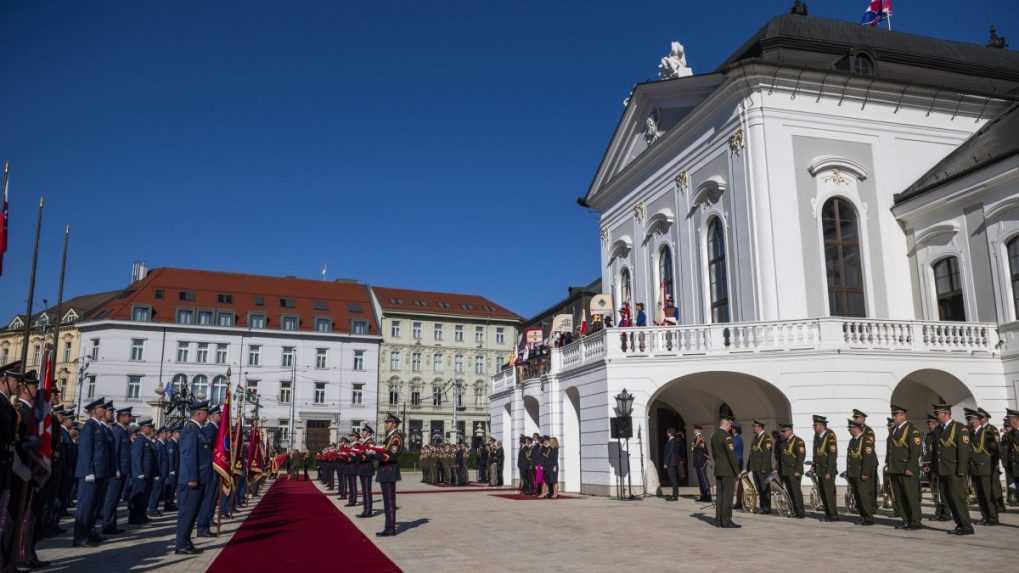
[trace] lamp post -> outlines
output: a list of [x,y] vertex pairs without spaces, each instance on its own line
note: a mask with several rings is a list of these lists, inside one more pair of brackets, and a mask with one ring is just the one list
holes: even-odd
[[[615,396],[616,404],[616,412],[617,416],[620,420],[619,424],[630,431],[620,432],[626,436],[627,484],[627,495],[625,499],[622,494],[621,473],[619,486],[620,492],[619,499],[624,499],[631,500],[636,499],[632,494],[632,486],[631,473],[629,469],[629,437],[632,430],[632,423],[631,419],[632,407],[634,396],[624,388],[621,393]],[[622,470],[622,449],[617,436],[617,449],[619,452],[619,466],[621,472]]]

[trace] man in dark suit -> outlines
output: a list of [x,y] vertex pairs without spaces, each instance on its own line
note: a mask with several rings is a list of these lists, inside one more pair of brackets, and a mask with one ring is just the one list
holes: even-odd
[[733,422],[732,418],[726,417],[720,420],[719,427],[712,435],[710,445],[711,456],[714,461],[714,472],[716,479],[716,526],[723,528],[737,528],[742,527],[732,521],[732,513],[735,491],[736,479],[740,472],[731,430]]
[[484,483],[488,481],[489,450],[483,442],[478,446],[477,459],[477,482]]
[[770,499],[771,495],[769,477],[773,469],[773,441],[771,437],[765,430],[765,422],[753,419],[753,436],[748,464],[748,468],[754,480],[758,495],[759,509],[762,514],[770,514]]
[[128,428],[132,413],[132,407],[116,410],[116,421],[112,428],[113,440],[113,455],[115,470],[109,481],[104,501],[102,514],[103,534],[117,534],[123,531],[118,528],[117,517],[117,508],[121,499],[126,482],[131,479],[131,451],[130,432]]
[[667,434],[668,438],[664,448],[663,464],[666,469],[672,488],[672,495],[665,498],[669,501],[677,501],[680,476],[686,464],[685,448],[678,436],[675,428],[667,428]]
[[85,409],[90,416],[82,427],[79,436],[77,465],[75,475],[78,480],[78,503],[75,514],[75,524],[73,542],[74,547],[84,544],[96,547],[102,540],[94,529],[97,505],[103,501],[100,494],[105,492],[105,486],[110,474],[109,448],[107,444],[107,433],[101,428],[102,420],[106,415],[104,398],[100,398],[86,405]]
[[694,429],[695,434],[691,448],[693,456],[693,462],[697,477],[700,491],[700,496],[697,501],[702,502],[711,502],[710,482],[707,473],[707,467],[709,459],[708,447],[701,426],[695,424]]
[[184,425],[181,432],[180,453],[180,468],[177,490],[177,498],[179,506],[175,543],[175,554],[195,554],[199,552],[194,546],[190,538],[196,522],[205,484],[215,482],[212,464],[212,452],[211,443],[201,430],[208,416],[209,407],[208,402],[193,403],[191,409],[191,417]]
[[837,467],[838,448],[836,435],[828,427],[828,421],[826,417],[814,414],[813,418],[815,433],[813,444],[813,470],[819,485],[819,489],[825,513],[824,521],[838,521],[835,480],[838,472]]
[[386,451],[377,457],[379,464],[377,475],[377,481],[381,485],[385,519],[384,531],[378,532],[376,536],[391,536],[396,535],[396,482],[401,480],[399,464],[399,455],[402,450],[402,436],[398,430],[401,420],[391,413],[385,418],[385,436],[383,440],[383,446]]
[[520,437],[517,461],[519,476],[520,474],[520,486],[522,494],[526,495],[531,493],[531,481],[529,473],[529,464],[531,448],[530,447],[530,439],[523,435]]

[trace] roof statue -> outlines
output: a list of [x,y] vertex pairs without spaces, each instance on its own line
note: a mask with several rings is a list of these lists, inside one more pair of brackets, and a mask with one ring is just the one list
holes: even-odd
[[790,13],[795,15],[806,16],[808,15],[808,8],[806,4],[800,0],[795,0],[795,1],[791,9]]
[[1006,38],[998,35],[996,27],[992,25],[990,29],[990,40],[986,47],[1001,49],[1004,49],[1008,47],[1008,43]]
[[693,71],[687,64],[684,46],[679,42],[675,41],[671,43],[671,49],[669,54],[661,59],[659,66],[659,79],[663,80],[679,78],[693,75]]

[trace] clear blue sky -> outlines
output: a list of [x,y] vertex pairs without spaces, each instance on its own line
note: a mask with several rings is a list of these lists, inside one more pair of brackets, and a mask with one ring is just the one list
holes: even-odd
[[[633,83],[653,78],[671,39],[684,42],[694,71],[710,71],[771,17],[787,11],[792,0],[656,1],[241,2],[163,1],[114,2],[7,0],[0,5],[0,157],[12,161],[11,247],[0,283],[1,320],[24,310],[36,203],[43,193],[47,201],[37,297],[55,303],[62,224],[74,226],[67,295],[118,288],[128,282],[131,262],[316,278],[324,262],[330,277],[351,277],[379,285],[480,293],[527,316],[562,298],[568,285],[585,283],[599,274],[598,218],[574,203],[586,191]],[[1013,0],[896,0],[895,29],[949,39],[985,43],[992,22],[1019,47],[1019,4]],[[859,22],[866,0],[809,0],[811,15]]]

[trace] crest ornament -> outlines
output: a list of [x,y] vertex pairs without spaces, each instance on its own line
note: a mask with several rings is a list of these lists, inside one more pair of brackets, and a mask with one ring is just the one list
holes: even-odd
[[661,136],[663,132],[659,130],[658,123],[658,118],[657,109],[648,115],[645,121],[644,139],[647,145],[650,146],[656,142]]
[[608,242],[609,236],[609,232],[607,228],[608,227],[602,227],[600,231],[600,234],[601,240],[603,244],[607,244]]
[[687,171],[681,171],[676,175],[675,181],[679,190],[683,192],[687,191],[689,187],[689,179]]
[[822,178],[822,181],[840,186],[844,186],[849,184],[850,180],[843,172],[837,169],[832,169],[826,176]]
[[739,155],[745,144],[744,137],[742,129],[738,129],[728,138],[728,142],[730,153],[733,155]]
[[641,201],[634,206],[634,215],[635,219],[639,222],[643,222],[646,216],[647,209],[645,204]]

